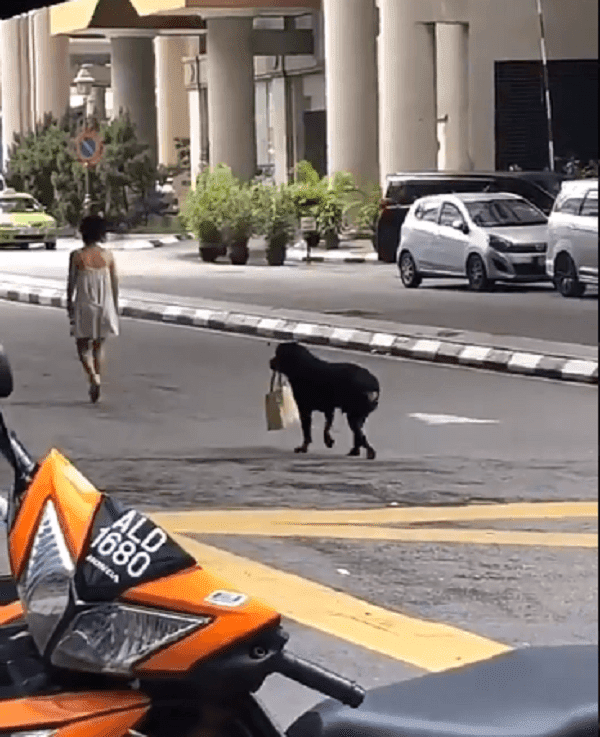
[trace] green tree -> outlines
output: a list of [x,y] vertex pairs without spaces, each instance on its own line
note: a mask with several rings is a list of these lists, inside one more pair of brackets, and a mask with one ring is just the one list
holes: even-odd
[[[32,194],[62,224],[76,225],[81,218],[85,192],[85,167],[77,160],[73,142],[81,127],[73,116],[65,116],[60,122],[47,116],[34,132],[15,138],[5,171],[7,186]],[[135,204],[142,215],[147,215],[147,196],[155,181],[157,172],[150,155],[148,146],[138,141],[134,125],[127,114],[100,127],[100,134],[106,144],[102,161],[90,171],[91,192],[95,202],[113,222],[119,223],[126,219]]]
[[84,195],[77,190],[83,182],[83,171],[80,165],[76,163],[70,144],[76,132],[74,121],[66,115],[60,122],[47,116],[36,130],[24,136],[17,136],[11,149],[5,175],[7,185],[19,191],[26,191],[39,200],[44,207],[62,223],[73,223],[74,211],[81,207]]
[[100,127],[100,134],[104,142],[104,154],[100,162],[94,169],[91,180],[94,197],[103,207],[106,217],[113,222],[123,221],[134,204],[141,204],[141,209],[147,218],[146,201],[148,192],[152,188],[157,177],[157,170],[151,159],[149,146],[138,141],[135,126],[126,113]]

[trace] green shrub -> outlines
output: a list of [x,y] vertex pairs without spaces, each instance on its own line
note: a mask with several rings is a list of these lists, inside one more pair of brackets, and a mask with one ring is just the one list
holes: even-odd
[[[5,175],[8,186],[33,195],[62,224],[76,225],[81,218],[85,191],[85,168],[76,158],[73,142],[82,127],[72,116],[66,116],[60,121],[47,116],[34,132],[16,138],[9,155]],[[149,147],[137,140],[135,127],[126,113],[101,126],[98,131],[105,144],[103,157],[98,165],[90,170],[90,189],[97,208],[103,211],[108,219],[116,223],[126,220],[135,204],[147,216],[147,193],[152,188],[157,177],[157,171],[150,158]]]

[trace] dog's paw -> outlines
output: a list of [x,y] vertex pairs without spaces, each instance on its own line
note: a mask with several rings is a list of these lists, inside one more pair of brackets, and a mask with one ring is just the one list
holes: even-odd
[[324,441],[327,448],[329,449],[333,448],[335,444],[335,440],[330,436],[325,436]]
[[377,456],[376,452],[373,448],[369,448],[367,451],[367,458],[370,460],[375,460]]
[[348,454],[349,457],[359,457],[360,455],[360,449],[355,449],[353,448]]
[[301,447],[296,448],[294,452],[297,454],[305,454],[308,452],[308,448],[304,446],[299,446]]

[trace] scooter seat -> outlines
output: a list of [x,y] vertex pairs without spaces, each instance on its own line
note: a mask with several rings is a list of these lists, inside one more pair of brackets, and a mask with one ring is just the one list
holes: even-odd
[[287,732],[288,737],[598,737],[598,646],[594,645],[536,648],[514,651],[484,662],[441,673],[421,677],[369,692],[360,708],[353,710],[328,700],[300,718]]

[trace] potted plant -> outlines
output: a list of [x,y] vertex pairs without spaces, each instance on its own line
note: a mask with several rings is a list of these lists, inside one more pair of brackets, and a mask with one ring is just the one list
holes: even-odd
[[353,175],[348,172],[337,172],[330,178],[323,178],[322,183],[323,192],[317,214],[317,223],[320,231],[325,240],[327,249],[339,248],[340,235],[346,215],[354,205],[358,191]]
[[283,265],[286,257],[287,245],[294,235],[297,225],[296,209],[289,188],[284,185],[260,185],[256,192],[255,205],[257,209],[257,231],[266,238],[266,258],[269,265],[276,266]]
[[231,206],[232,193],[236,186],[236,181],[229,167],[220,164],[213,170],[206,170],[198,176],[195,188],[189,192],[182,214],[182,219],[187,227],[198,238],[200,255],[204,262],[214,262],[218,257],[227,254],[227,243],[224,232],[228,217],[231,212]]
[[358,210],[356,220],[356,225],[359,229],[364,231],[369,234],[375,250],[377,250],[377,227],[380,214],[383,195],[381,185],[375,184],[368,188],[363,194],[363,201]]
[[235,265],[244,265],[248,262],[249,256],[248,242],[253,232],[255,224],[253,205],[253,190],[250,186],[236,182],[231,191],[229,206],[229,212],[226,217],[224,231],[226,235],[229,247],[230,262]]

